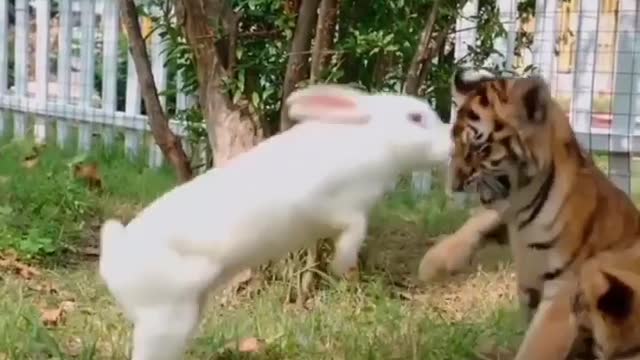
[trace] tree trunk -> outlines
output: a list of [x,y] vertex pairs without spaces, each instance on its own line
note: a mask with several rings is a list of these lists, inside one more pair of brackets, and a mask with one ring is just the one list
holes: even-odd
[[220,35],[213,30],[217,20],[226,20],[219,18],[225,14],[218,13],[217,9],[229,9],[222,0],[177,0],[176,11],[188,42],[194,54],[199,84],[199,99],[207,127],[209,139],[213,152],[214,166],[222,166],[234,156],[245,151],[254,146],[262,140],[263,135],[259,120],[248,101],[242,98],[238,104],[234,104],[226,92],[224,82],[229,76],[228,70],[224,66],[215,45],[216,38]]
[[121,20],[129,37],[130,51],[134,62],[140,85],[141,92],[147,113],[151,130],[155,141],[164,155],[176,170],[180,183],[192,179],[192,171],[189,160],[182,147],[180,138],[173,133],[169,126],[169,121],[161,106],[146,47],[138,21],[138,15],[133,0],[120,0]]
[[439,54],[446,44],[447,37],[448,37],[451,24],[449,24],[441,30],[436,36],[434,41],[434,45],[429,49],[425,55],[424,63],[420,71],[419,80],[419,85],[425,82],[428,75],[432,68],[433,60],[437,54]]
[[288,117],[284,106],[284,102],[289,95],[295,88],[296,84],[307,77],[304,70],[309,58],[310,47],[313,29],[316,24],[319,0],[302,0],[300,7],[285,74],[283,86],[282,101],[280,111],[280,130],[287,130],[292,124]]
[[337,20],[339,0],[321,0],[318,13],[317,23],[313,45],[311,59],[310,81],[314,83],[318,80],[321,74],[329,64],[332,58],[330,51],[333,49]]
[[416,95],[421,84],[420,81],[420,72],[421,68],[425,63],[426,54],[430,47],[429,46],[434,28],[438,12],[439,0],[435,0],[432,7],[430,15],[421,34],[421,38],[408,70],[404,91],[408,94]]

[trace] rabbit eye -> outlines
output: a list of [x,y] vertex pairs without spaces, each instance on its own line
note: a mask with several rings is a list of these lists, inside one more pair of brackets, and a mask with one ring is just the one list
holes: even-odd
[[416,113],[410,113],[408,116],[408,118],[411,122],[420,124],[421,122],[422,124],[423,120],[422,114]]

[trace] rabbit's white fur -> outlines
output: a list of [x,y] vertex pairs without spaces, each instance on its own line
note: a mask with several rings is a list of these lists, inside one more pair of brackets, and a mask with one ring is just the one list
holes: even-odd
[[366,233],[368,213],[374,204],[402,173],[424,169],[447,160],[451,145],[448,129],[426,103],[412,97],[386,94],[369,95],[338,85],[317,85],[295,92],[287,101],[290,116],[301,121],[298,125],[266,140],[221,168],[215,168],[168,192],[152,203],[126,226],[113,219],[107,220],[102,227],[99,272],[110,291],[134,325],[132,359],[137,360],[180,359],[199,322],[207,293],[223,284],[239,271],[282,257],[288,252],[306,247],[323,237],[333,237],[336,243],[336,252],[330,268],[337,274],[343,274],[357,265],[357,255]]

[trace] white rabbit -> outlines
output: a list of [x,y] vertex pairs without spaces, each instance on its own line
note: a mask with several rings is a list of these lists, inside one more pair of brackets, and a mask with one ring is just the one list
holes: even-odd
[[215,168],[171,190],[152,203],[126,226],[113,219],[107,220],[102,227],[99,271],[108,288],[134,325],[132,359],[137,360],[180,359],[199,322],[208,292],[219,287],[240,271],[282,257],[287,253],[310,246],[321,237],[335,238],[336,252],[330,268],[340,276],[357,265],[357,255],[366,234],[368,212],[401,173],[427,169],[434,164],[442,164],[448,157],[451,145],[449,129],[424,101],[409,96],[382,94],[371,95],[338,85],[316,85],[295,92],[286,100],[290,117],[301,121],[296,126],[268,139],[219,168]]

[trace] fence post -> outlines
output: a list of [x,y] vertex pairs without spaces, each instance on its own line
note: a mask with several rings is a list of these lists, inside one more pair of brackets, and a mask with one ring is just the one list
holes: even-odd
[[640,95],[640,48],[640,37],[638,33],[640,29],[640,16],[638,16],[638,7],[637,0],[619,0],[616,59],[614,84],[615,88],[613,95],[613,115],[609,147],[611,151],[609,164],[610,178],[616,185],[629,194],[631,193],[631,151],[638,149],[640,144],[635,139],[635,129],[636,121],[640,119],[640,106],[636,98]]
[[[8,13],[8,1],[4,0],[0,0],[0,99],[7,93],[8,79]],[[6,127],[7,123],[4,111],[0,109],[0,138],[4,136],[7,130]]]
[[[61,104],[70,104],[71,81],[72,27],[72,15],[71,0],[59,0],[59,17],[60,25],[58,39],[57,74],[57,80],[59,88],[59,97],[58,102]],[[60,148],[66,148],[69,144],[69,126],[67,121],[58,121],[56,124],[56,142]]]
[[498,0],[499,14],[499,18],[506,32],[506,36],[500,37],[495,40],[495,49],[501,54],[493,54],[489,60],[496,66],[509,70],[513,70],[516,32],[517,14],[517,4],[518,0]]
[[[28,79],[28,40],[27,36],[29,32],[29,21],[28,4],[27,0],[15,0],[15,39],[14,70],[14,94],[20,103],[21,107],[26,104],[28,93],[27,85]],[[14,112],[13,116],[14,122],[14,137],[17,139],[24,139],[27,134],[27,117],[25,113],[21,112]]]
[[[127,73],[126,96],[125,112],[130,115],[136,115],[140,114],[141,108],[141,96],[138,78],[133,59],[130,51],[127,51]],[[138,157],[142,141],[141,132],[134,130],[128,128],[125,132],[125,151],[128,157],[132,159]]]
[[592,137],[591,130],[593,99],[593,92],[595,77],[597,44],[599,15],[599,1],[581,1],[580,4],[578,18],[575,68],[571,104],[571,119],[573,124],[573,128],[581,145],[590,150],[597,149],[608,149],[607,145],[597,142],[594,144],[591,140],[599,140],[595,137]]
[[[105,111],[109,113],[115,113],[117,110],[117,91],[119,46],[119,32],[120,28],[119,15],[119,0],[103,0],[104,5],[102,22],[103,24],[103,55],[102,106]],[[103,132],[102,136],[104,144],[109,147],[112,146],[114,134],[114,126],[103,126]]]
[[[536,5],[535,30],[533,46],[533,61],[538,67],[543,78],[550,82],[555,72],[554,50],[556,31],[556,15],[558,12],[558,4],[557,0],[536,0]],[[595,2],[590,0],[586,0],[586,2]]]
[[[85,80],[83,81],[80,104],[90,112],[93,105],[95,66],[94,58],[95,46],[95,1],[80,1],[81,11],[81,25],[82,29],[81,34],[81,67],[80,78]],[[92,141],[93,124],[81,120],[78,126],[79,147],[80,151],[88,151],[91,149]]]
[[[457,61],[468,55],[469,51],[468,47],[475,45],[477,34],[477,21],[475,17],[478,15],[478,0],[468,0],[462,10],[461,15],[456,19],[456,25],[454,56]],[[452,120],[455,119],[455,108],[453,108],[452,115]]]
[[[49,30],[50,10],[50,4],[49,0],[36,0],[36,53],[35,59],[36,97],[37,107],[46,110],[47,103],[49,95],[48,89],[49,81],[49,54],[50,50],[49,41],[50,28]],[[34,128],[35,141],[39,143],[47,142],[53,133],[53,128],[50,121],[46,115],[40,115],[36,117],[36,121]]]
[[196,103],[197,99],[193,96],[185,94],[184,92],[180,90],[184,85],[183,70],[179,70],[177,74],[177,87],[176,106],[177,110],[183,110],[187,109],[191,107]]

